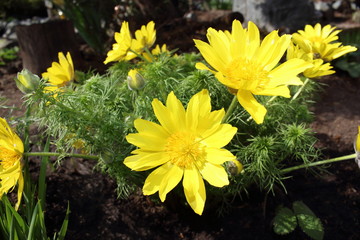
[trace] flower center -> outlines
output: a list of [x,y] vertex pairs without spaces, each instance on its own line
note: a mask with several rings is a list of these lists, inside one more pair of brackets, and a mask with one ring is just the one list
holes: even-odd
[[7,149],[3,147],[0,147],[0,166],[4,169],[6,169],[14,165],[16,161],[18,161],[20,157],[20,155],[14,151]]
[[167,143],[165,147],[165,151],[169,154],[170,158],[170,162],[180,167],[185,168],[190,166],[194,164],[200,165],[204,161],[206,156],[205,147],[200,141],[202,139],[196,137],[195,135],[189,132],[178,132],[173,134],[167,139]]
[[225,75],[227,79],[231,82],[231,87],[237,89],[250,90],[255,90],[255,89],[259,90],[265,87],[269,80],[268,75],[268,71],[264,70],[261,65],[253,61],[246,59],[241,58],[237,58],[230,62],[229,66],[226,70]]

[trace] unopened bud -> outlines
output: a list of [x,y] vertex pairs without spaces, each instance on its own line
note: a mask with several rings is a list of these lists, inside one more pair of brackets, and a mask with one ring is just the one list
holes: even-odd
[[233,176],[237,175],[243,171],[243,166],[238,160],[234,160],[232,161],[228,161],[226,164],[228,172]]
[[354,145],[355,150],[356,154],[355,161],[357,163],[360,169],[360,126],[358,126],[358,133],[355,140]]
[[38,88],[40,80],[40,78],[36,75],[32,73],[28,70],[27,69],[23,69],[22,71],[18,73],[16,78],[15,79],[16,84],[20,91],[26,94],[30,93],[34,91]]
[[131,69],[128,73],[127,80],[128,86],[130,90],[138,90],[142,89],[145,85],[145,80],[141,74],[136,70],[135,69]]

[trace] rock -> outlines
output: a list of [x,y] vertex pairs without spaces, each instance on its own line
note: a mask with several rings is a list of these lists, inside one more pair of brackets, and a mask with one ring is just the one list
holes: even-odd
[[243,14],[246,22],[251,21],[255,23],[260,28],[269,32],[276,29],[281,29],[287,32],[291,33],[303,28],[307,24],[312,24],[318,19],[312,1],[308,0],[299,1],[297,0],[234,0],[233,5],[233,10]]
[[354,12],[352,16],[352,21],[357,22],[355,23],[360,23],[360,10],[358,10]]

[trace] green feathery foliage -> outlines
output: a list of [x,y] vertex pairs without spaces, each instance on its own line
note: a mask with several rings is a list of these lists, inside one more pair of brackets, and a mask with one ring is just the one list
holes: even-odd
[[[129,133],[134,132],[133,121],[138,118],[157,122],[151,104],[155,97],[163,102],[172,90],[185,106],[192,96],[203,89],[209,89],[213,111],[224,107],[225,111],[232,101],[233,95],[207,71],[202,71],[195,69],[195,63],[201,60],[198,54],[184,54],[177,56],[171,56],[167,54],[162,54],[153,62],[139,62],[135,63],[125,62],[114,63],[105,75],[91,74],[77,74],[83,78],[76,86],[68,87],[66,91],[60,92],[56,98],[43,92],[44,83],[40,84],[40,88],[34,93],[27,96],[27,104],[32,107],[34,116],[41,127],[45,128],[48,135],[52,136],[54,144],[60,152],[79,151],[100,156],[98,168],[112,176],[118,183],[118,192],[120,197],[125,197],[137,187],[142,185],[149,172],[138,172],[132,171],[123,164],[123,161],[135,148],[126,141],[125,136]],[[271,191],[276,183],[282,185],[282,180],[287,177],[281,171],[284,167],[311,162],[319,157],[319,152],[313,146],[316,140],[307,125],[312,119],[312,113],[308,110],[311,103],[312,95],[317,88],[317,83],[310,81],[302,90],[301,94],[294,100],[282,98],[259,97],[258,100],[265,104],[268,111],[264,124],[258,125],[251,119],[249,114],[238,104],[229,120],[230,124],[238,128],[238,133],[226,148],[233,152],[244,166],[244,171],[240,174],[234,174],[231,165],[226,164],[232,183],[224,188],[209,187],[208,193],[224,200],[224,196],[233,196],[244,190],[252,184],[257,184],[262,190]],[[146,81],[145,87],[140,90],[129,90],[127,83],[128,70],[136,68]],[[299,89],[294,87],[293,92]]]

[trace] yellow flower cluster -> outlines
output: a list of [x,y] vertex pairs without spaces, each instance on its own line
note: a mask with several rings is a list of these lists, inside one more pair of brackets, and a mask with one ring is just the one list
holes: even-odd
[[342,31],[337,30],[329,25],[323,27],[318,23],[313,27],[307,24],[304,30],[300,30],[292,35],[292,42],[287,53],[287,59],[300,58],[314,65],[310,68],[306,69],[303,74],[309,78],[314,78],[332,74],[336,72],[332,70],[332,67],[329,62],[346,54],[357,50],[357,48],[352,46],[342,46],[342,43],[336,42],[338,39],[338,34]]
[[[233,168],[230,172],[239,173],[242,169],[242,165],[231,152],[223,148],[229,143],[238,130],[229,124],[223,123],[225,114],[224,110],[211,111],[210,97],[208,90],[202,90],[191,98],[186,109],[171,91],[167,98],[166,106],[156,99],[151,103],[159,124],[140,119],[135,120],[134,125],[138,132],[130,134],[126,137],[128,142],[138,147],[132,154],[124,160],[124,164],[135,171],[144,171],[155,168],[146,179],[143,188],[143,194],[150,195],[158,192],[161,201],[165,201],[167,193],[176,187],[181,180],[187,202],[196,213],[201,215],[204,209],[206,198],[204,180],[216,187],[222,187],[229,184],[228,175],[224,167],[225,162]],[[267,109],[255,99],[255,95],[291,97],[288,85],[303,85],[298,75],[305,72],[329,73],[329,64],[313,58],[315,49],[319,50],[318,54],[326,59],[332,59],[354,50],[354,47],[344,47],[336,50],[341,44],[330,44],[335,38],[336,32],[331,35],[327,26],[322,34],[326,42],[325,49],[315,44],[310,48],[309,44],[305,44],[311,51],[295,56],[302,45],[293,46],[291,35],[279,36],[277,31],[272,31],[261,42],[259,30],[253,22],[248,22],[248,29],[244,29],[239,21],[235,20],[232,26],[232,31],[218,31],[212,28],[208,28],[207,35],[208,43],[198,40],[194,40],[198,49],[210,67],[202,63],[197,63],[195,68],[211,71],[219,81],[227,87],[231,93],[235,94],[238,101],[259,125],[263,122]],[[137,86],[140,79],[136,70],[130,70],[128,78]],[[288,60],[282,63],[279,62],[288,49]],[[295,41],[305,41],[294,35]],[[355,147],[360,149],[359,138]]]
[[[223,122],[225,114],[224,109],[212,111],[210,95],[208,90],[204,89],[191,97],[186,109],[172,91],[168,96],[165,105],[157,99],[152,100],[152,107],[159,124],[138,118],[133,122],[137,133],[127,134],[126,140],[137,147],[124,161],[125,165],[135,171],[144,171],[156,168],[146,179],[143,188],[143,194],[150,195],[158,192],[161,201],[165,201],[167,194],[182,181],[185,196],[188,203],[196,213],[202,215],[206,200],[205,179],[211,186],[222,187],[229,184],[228,174],[224,167],[225,163],[231,166],[230,174],[239,174],[242,170],[242,165],[231,152],[223,148],[230,142],[237,132],[237,128]],[[240,104],[258,124],[263,123],[267,110],[256,98],[257,95],[290,97],[289,85],[303,85],[298,75],[303,74],[308,77],[317,77],[330,74],[334,72],[328,62],[345,54],[356,50],[356,47],[342,45],[336,42],[339,31],[327,24],[323,29],[319,23],[313,27],[308,25],[302,30],[292,35],[279,36],[278,31],[272,31],[261,41],[258,27],[252,22],[248,22],[248,28],[243,28],[241,22],[234,20],[231,31],[219,31],[209,27],[207,34],[208,42],[193,40],[208,65],[197,63],[195,68],[212,72],[220,83],[226,86]],[[140,56],[152,63],[154,56],[168,51],[166,45],[155,47],[150,53],[149,49],[154,45],[156,38],[155,23],[152,21],[135,32],[135,39],[131,35],[128,22],[124,21],[119,32],[115,32],[115,41],[104,62],[128,61]],[[20,201],[23,187],[23,180],[21,168],[21,160],[24,149],[21,140],[10,128],[4,119],[0,119],[0,194],[6,193],[18,183],[18,205]],[[57,93],[63,87],[74,79],[74,68],[70,53],[65,56],[59,52],[59,63],[55,62],[41,75],[50,83],[44,91]],[[128,72],[127,82],[130,89],[139,90],[145,86],[145,80],[135,68]],[[356,151],[360,151],[360,133],[355,144]],[[280,61],[287,50],[287,59],[284,63]],[[25,80],[20,75],[19,80],[24,86]],[[83,142],[75,142],[80,148]]]
[[24,150],[23,144],[19,137],[11,129],[5,119],[0,118],[0,199],[3,194],[6,194],[14,188],[18,183],[18,191],[17,196],[18,200],[16,204],[15,209],[17,210],[21,201],[24,184],[24,180],[22,172],[22,165],[21,161]]
[[[131,60],[140,55],[143,55],[144,58],[151,62],[152,58],[148,51],[153,45],[155,43],[156,37],[155,22],[151,21],[145,26],[144,24],[139,30],[135,31],[135,38],[133,39],[130,32],[128,22],[124,21],[121,27],[120,32],[116,32],[114,37],[116,42],[113,44],[112,49],[107,53],[107,57],[104,62],[105,65],[110,62],[119,61],[127,61]],[[157,55],[163,52],[167,52],[166,44],[161,47],[158,44],[152,52],[153,55]]]

